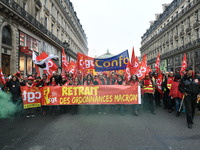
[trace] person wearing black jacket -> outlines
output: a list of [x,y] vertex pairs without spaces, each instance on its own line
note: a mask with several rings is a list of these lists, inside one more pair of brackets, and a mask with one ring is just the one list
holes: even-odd
[[186,113],[187,120],[188,126],[188,128],[192,129],[193,120],[195,112],[197,100],[197,96],[199,96],[200,92],[200,80],[199,76],[195,75],[192,69],[192,67],[188,66],[186,69],[186,73],[182,78],[179,84],[179,91],[184,94],[184,98]]
[[11,78],[10,76],[7,82],[6,81],[6,85],[9,89],[10,94],[11,92],[12,98],[13,103],[15,103],[16,104],[20,102],[21,94],[20,85],[19,78],[18,80],[17,76],[13,76],[11,80]]

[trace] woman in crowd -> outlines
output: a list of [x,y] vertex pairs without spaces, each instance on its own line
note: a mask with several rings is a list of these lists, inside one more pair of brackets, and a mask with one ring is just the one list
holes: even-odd
[[[137,76],[136,75],[132,75],[131,78],[132,79],[130,79],[128,84],[132,86],[135,85],[135,86],[139,86],[139,81]],[[134,113],[137,117],[138,115],[138,111],[139,105],[137,104],[135,104],[133,105]]]
[[[93,78],[91,74],[89,73],[86,78],[85,82],[84,83],[85,86],[92,86],[93,84]],[[89,105],[86,105],[86,114],[89,114],[91,109],[90,107],[90,103]]]

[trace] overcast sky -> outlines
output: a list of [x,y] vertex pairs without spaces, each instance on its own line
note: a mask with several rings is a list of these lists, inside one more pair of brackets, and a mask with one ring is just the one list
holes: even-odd
[[135,52],[137,56],[141,55],[139,50],[141,46],[141,37],[150,26],[149,21],[155,20],[155,13],[162,13],[162,4],[167,3],[171,3],[173,0],[71,0],[74,6],[74,8],[86,34],[88,39],[89,56],[94,57],[95,55],[98,56],[104,54],[109,48],[110,53],[114,54],[118,54],[127,49],[129,50],[129,56],[132,52],[132,48],[134,45]]

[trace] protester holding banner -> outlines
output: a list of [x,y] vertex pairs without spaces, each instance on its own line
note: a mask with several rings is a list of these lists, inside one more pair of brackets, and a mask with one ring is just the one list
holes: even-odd
[[[35,84],[31,75],[30,77],[29,75],[27,83],[24,85],[27,86],[29,88],[34,87],[34,83]],[[27,115],[25,116],[28,117],[34,117],[35,116],[34,113],[35,108],[30,108],[26,110]]]
[[[97,78],[98,85],[107,85],[107,82],[105,78],[103,78],[103,75],[100,71],[99,76],[98,80]],[[107,110],[106,112],[107,106],[105,105],[101,105],[98,107],[99,109],[98,113],[101,114],[102,112],[105,116],[107,114]]]
[[[84,83],[85,86],[92,86],[93,84],[93,78],[91,74],[89,73],[86,78],[86,79]],[[89,104],[88,106],[87,104],[86,109],[86,114],[89,114],[91,109]]]
[[[139,80],[137,76],[136,75],[132,75],[130,80],[129,81],[128,85],[134,86],[132,85],[139,86]],[[138,110],[139,106],[140,105],[137,104],[133,105],[133,108],[135,116],[138,116]]]
[[144,108],[146,111],[150,109],[151,113],[155,115],[154,108],[154,95],[153,95],[155,91],[155,87],[154,83],[150,77],[149,74],[145,74],[145,78],[142,80],[142,84],[144,92]]
[[184,98],[186,113],[186,115],[188,127],[189,128],[191,129],[192,127],[195,111],[196,108],[197,98],[200,94],[200,80],[199,76],[195,75],[193,71],[192,67],[188,66],[185,70],[186,70],[186,73],[182,78],[179,84],[179,91],[184,94]]

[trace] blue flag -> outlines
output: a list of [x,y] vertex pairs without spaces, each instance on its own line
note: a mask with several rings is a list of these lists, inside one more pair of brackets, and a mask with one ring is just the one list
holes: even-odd
[[126,69],[127,63],[128,65],[129,57],[128,50],[125,51],[115,56],[109,58],[101,59],[95,58],[94,63],[95,61],[95,71],[98,72],[106,71],[117,70],[122,70]]

